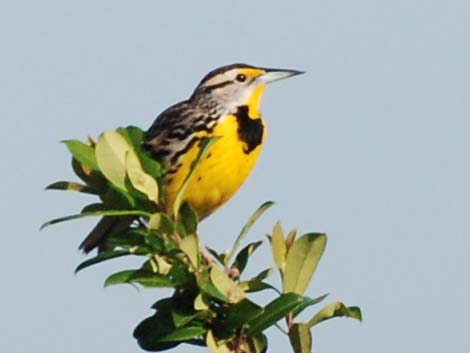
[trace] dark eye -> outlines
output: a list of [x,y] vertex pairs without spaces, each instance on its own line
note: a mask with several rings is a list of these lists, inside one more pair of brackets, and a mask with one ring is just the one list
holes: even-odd
[[242,74],[238,74],[236,77],[236,80],[239,82],[245,82],[247,78],[246,75]]

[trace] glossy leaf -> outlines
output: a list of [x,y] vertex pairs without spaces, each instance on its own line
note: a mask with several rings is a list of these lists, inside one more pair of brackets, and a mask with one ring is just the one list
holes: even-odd
[[134,336],[142,349],[152,351],[159,351],[168,349],[177,346],[180,342],[162,342],[161,338],[171,333],[176,329],[172,319],[169,306],[162,306],[154,315],[143,320],[134,330]]
[[303,295],[315,271],[320,260],[326,245],[326,235],[321,233],[312,233],[304,235],[295,241],[287,255],[284,271],[284,292],[292,292]]
[[272,256],[273,254],[274,261],[277,267],[281,271],[283,271],[285,263],[287,250],[286,243],[283,232],[281,226],[279,222],[277,222],[273,230],[271,238]]
[[125,162],[125,166],[126,172],[133,187],[147,196],[147,198],[157,204],[159,200],[159,190],[156,179],[148,174],[144,172],[141,165],[136,153],[132,147],[126,152]]
[[258,317],[264,312],[263,308],[251,301],[245,298],[237,303],[229,307],[229,310],[225,314],[225,318],[222,323],[223,329],[229,331],[235,329],[244,327],[248,322],[253,321]]
[[173,234],[175,231],[175,227],[173,221],[164,213],[158,212],[152,214],[149,219],[148,226],[149,228],[154,230],[159,231],[165,234]]
[[188,326],[189,323],[199,316],[200,316],[200,312],[196,311],[193,306],[191,299],[193,298],[188,298],[187,302],[173,302],[171,306],[171,312],[173,321],[176,327]]
[[181,205],[180,214],[178,218],[178,231],[180,235],[184,236],[196,233],[198,224],[198,215],[190,205],[189,203],[185,202]]
[[163,312],[167,313],[171,315],[172,301],[173,300],[172,297],[166,297],[168,298],[164,298],[160,299],[151,306],[151,308],[161,312]]
[[152,271],[161,275],[165,276],[169,274],[173,266],[163,257],[158,255],[153,255],[150,260],[150,263],[152,267]]
[[76,140],[66,140],[63,141],[71,153],[74,158],[79,162],[85,165],[95,171],[99,171],[97,161],[95,155],[95,150],[90,146],[80,141]]
[[101,211],[85,212],[78,214],[63,217],[51,220],[45,223],[41,226],[41,230],[51,225],[66,221],[78,219],[86,217],[109,216],[139,216],[150,217],[151,214],[143,211],[135,210],[103,210]]
[[207,246],[206,247],[207,251],[222,265],[224,265],[224,254],[219,254],[216,250],[211,248]]
[[213,331],[208,331],[206,337],[206,345],[210,353],[230,353],[234,352],[232,350],[228,348],[226,344],[222,344],[218,345],[216,341],[212,332]]
[[274,269],[272,268],[268,268],[262,271],[254,277],[253,276],[253,280],[263,280],[267,278],[272,274]]
[[58,190],[75,191],[83,193],[94,194],[99,194],[99,192],[93,188],[87,185],[82,184],[75,182],[64,181],[60,181],[51,184],[46,187],[46,190]]
[[258,241],[249,244],[239,252],[235,259],[235,260],[231,267],[234,268],[238,269],[239,273],[243,273],[243,272],[246,267],[249,258],[253,253],[263,242],[262,241]]
[[283,318],[296,308],[302,301],[302,297],[295,293],[286,293],[281,295],[266,306],[262,315],[259,316],[254,320],[249,323],[249,327],[247,331],[248,334],[253,335],[259,334],[269,327],[277,323],[281,319]]
[[131,255],[132,253],[128,250],[121,250],[119,251],[112,251],[102,252],[100,253],[96,256],[90,259],[84,261],[80,264],[79,264],[75,270],[75,274],[76,273],[86,268],[99,263],[105,261],[124,256]]
[[194,338],[201,336],[206,333],[208,329],[202,326],[185,326],[177,328],[170,333],[160,338],[159,342],[175,342],[188,340]]
[[139,270],[127,270],[116,273],[108,277],[105,281],[104,287],[119,284],[129,284],[136,283],[141,285],[145,287],[166,287],[170,288],[175,286],[175,284],[170,276],[166,276],[160,275],[151,271],[138,269]]
[[297,231],[298,230],[294,229],[290,231],[287,236],[285,242],[287,249],[288,251],[296,239]]
[[220,293],[227,297],[229,302],[234,303],[238,302],[245,297],[244,293],[232,279],[230,279],[226,273],[216,265],[212,265],[210,272],[210,277],[211,281]]
[[275,202],[269,201],[262,204],[252,215],[248,220],[242,229],[230,251],[228,255],[224,260],[224,264],[227,265],[240,246],[242,242],[246,236],[253,225],[263,213],[273,205]]
[[146,233],[145,238],[145,242],[151,249],[153,254],[154,253],[160,253],[163,251],[164,247],[164,241],[158,234],[158,233],[151,231],[150,231]]
[[143,247],[147,244],[148,246],[147,238],[151,236],[148,231],[142,226],[136,228],[132,228],[130,227],[122,232],[117,232],[113,234],[109,237],[107,242],[110,248],[120,247],[131,248],[139,247]]
[[309,327],[311,327],[319,323],[332,318],[337,317],[346,317],[353,318],[357,320],[362,321],[362,314],[360,308],[355,306],[347,307],[341,302],[335,302],[330,304],[324,308],[313,317],[308,323]]
[[263,281],[265,279],[271,275],[273,271],[273,268],[269,268],[262,271],[257,275],[251,279],[247,281],[243,281],[239,283],[240,288],[241,288],[246,292],[256,292],[261,291],[267,289],[272,289],[278,293],[279,294],[281,294],[275,287]]
[[211,279],[209,272],[205,271],[204,271],[197,276],[197,284],[201,291],[208,296],[214,298],[223,302],[228,302],[229,300],[227,296],[220,292],[212,282]]
[[206,296],[201,293],[200,292],[194,301],[194,309],[198,311],[208,310],[209,308],[209,301],[208,301]]
[[123,190],[111,183],[108,183],[109,186],[104,194],[100,196],[107,209],[144,209],[141,204],[138,204],[136,198],[129,191]]
[[278,289],[266,282],[259,280],[250,280],[248,281],[243,281],[239,283],[239,287],[244,291],[247,293],[252,293],[262,291],[267,289],[271,289],[275,291],[276,293],[281,294],[281,293]]
[[197,237],[194,233],[190,235],[183,238],[180,244],[180,248],[187,256],[193,268],[196,269],[199,267],[199,242]]
[[248,352],[253,353],[265,353],[267,350],[268,346],[268,342],[266,337],[264,334],[260,334],[255,336],[251,336],[247,338]]
[[290,327],[288,335],[290,342],[293,349],[295,353],[312,353],[312,336],[310,331],[310,327],[304,323],[297,323]]
[[126,190],[125,182],[126,178],[126,171],[125,162],[126,154],[129,149],[129,145],[125,139],[120,134],[115,131],[107,131],[102,134],[97,141],[95,149],[96,153],[96,159],[100,170],[108,180],[121,189]]
[[329,294],[325,294],[323,295],[315,298],[303,297],[303,301],[302,302],[292,313],[294,318],[298,315],[304,310],[309,307],[317,304],[323,301]]
[[96,190],[101,194],[105,192],[108,186],[108,180],[98,171],[92,169],[84,164],[81,163],[74,158],[72,158],[72,168],[75,174],[90,187]]
[[144,132],[140,128],[133,126],[129,126],[125,128],[118,128],[117,132],[121,134],[134,149],[136,151],[144,171],[152,176],[152,177],[157,178],[162,175],[162,169],[160,163],[154,159],[148,156],[147,152],[141,147],[144,141]]

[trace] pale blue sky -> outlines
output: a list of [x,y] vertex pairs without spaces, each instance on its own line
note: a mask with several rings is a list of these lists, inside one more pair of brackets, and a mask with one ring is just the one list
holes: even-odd
[[[44,192],[43,187],[53,181],[73,178],[67,153],[60,139],[96,136],[104,130],[131,123],[146,129],[161,110],[187,97],[205,73],[218,66],[240,61],[256,65],[306,70],[309,74],[274,84],[265,95],[262,110],[269,124],[269,138],[255,171],[238,195],[200,227],[204,242],[222,250],[252,211],[266,199],[278,202],[249,235],[251,240],[262,238],[279,218],[287,228],[298,226],[301,232],[324,231],[330,236],[327,250],[308,293],[313,296],[331,292],[329,300],[340,299],[363,308],[364,323],[341,319],[324,323],[313,332],[316,353],[465,353],[470,351],[468,299],[470,295],[470,137],[470,1],[367,0],[291,1],[90,1],[70,2],[46,0],[8,2],[0,4],[0,96],[2,177],[0,182],[3,248],[0,258],[1,297],[0,304],[0,351],[12,353],[141,352],[131,334],[135,325],[152,311],[148,307],[165,292],[148,290],[137,292],[130,286],[102,289],[103,279],[109,274],[137,263],[120,259],[73,276],[74,267],[84,258],[76,248],[94,221],[77,221],[38,232],[39,225],[50,218],[73,213],[94,199],[70,193]],[[288,342],[275,331],[270,331],[271,352],[288,352]],[[270,262],[267,245],[250,268],[253,273]],[[186,352],[191,349],[184,346],[174,352]]]

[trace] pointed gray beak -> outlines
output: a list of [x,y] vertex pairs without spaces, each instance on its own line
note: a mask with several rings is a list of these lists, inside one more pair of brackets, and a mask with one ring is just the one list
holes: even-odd
[[276,69],[265,69],[266,72],[257,78],[257,81],[262,84],[268,84],[272,82],[280,80],[305,73],[306,72],[294,70]]

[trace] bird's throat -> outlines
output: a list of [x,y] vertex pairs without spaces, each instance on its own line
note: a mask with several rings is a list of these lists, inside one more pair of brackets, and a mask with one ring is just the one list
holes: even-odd
[[259,108],[261,101],[262,96],[266,87],[265,85],[260,85],[254,89],[247,103],[248,109],[248,116],[252,119],[254,119],[259,118],[260,114],[259,112]]

